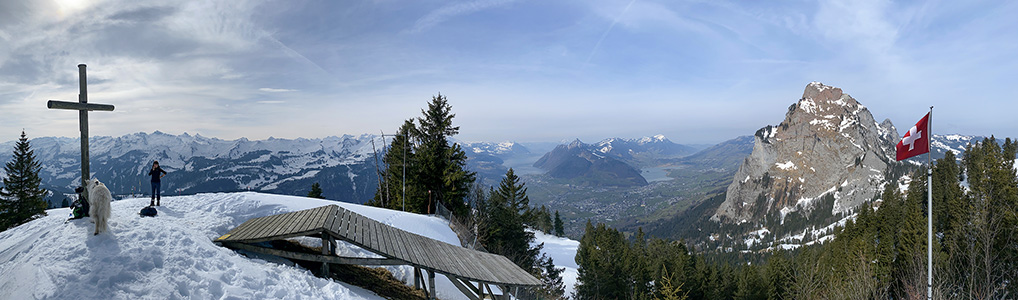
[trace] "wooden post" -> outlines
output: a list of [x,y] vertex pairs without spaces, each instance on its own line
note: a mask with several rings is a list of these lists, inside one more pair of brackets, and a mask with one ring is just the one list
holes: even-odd
[[[79,110],[79,124],[81,151],[81,161],[82,187],[87,187],[87,181],[90,177],[89,157],[88,124],[87,110]],[[78,102],[83,104],[87,103],[86,70],[86,64],[79,64],[79,100]],[[86,196],[86,201],[88,201],[88,193],[84,193]]]
[[487,289],[488,293],[492,298],[493,299],[497,298],[496,297],[494,293],[489,284],[484,284],[484,287]]
[[414,288],[416,289],[420,289],[422,279],[421,276],[421,272],[419,268],[415,266],[413,271],[414,279]]
[[[322,254],[327,256],[331,256],[334,252],[332,246],[332,237],[326,234],[322,234]],[[330,276],[329,271],[329,267],[327,262],[323,262],[321,268],[321,273],[324,278],[329,278]]]
[[[51,100],[47,101],[47,107],[51,109],[63,109],[78,110],[79,114],[79,125],[81,149],[81,181],[82,187],[87,187],[87,181],[90,177],[89,158],[89,145],[88,138],[89,134],[88,127],[88,116],[87,112],[91,110],[108,111],[113,111],[115,106],[106,104],[93,104],[87,102],[87,98],[86,64],[79,64],[79,96],[77,102],[71,102]],[[86,200],[88,193],[82,193]]]
[[434,271],[430,270],[427,270],[428,276],[429,298],[430,299],[437,299],[436,293],[435,282],[435,275]]

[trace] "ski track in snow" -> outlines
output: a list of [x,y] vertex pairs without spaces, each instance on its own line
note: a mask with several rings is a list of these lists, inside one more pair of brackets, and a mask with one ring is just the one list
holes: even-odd
[[[458,239],[444,219],[340,202],[299,197],[244,192],[168,197],[162,201],[158,217],[139,217],[138,212],[150,199],[129,199],[113,202],[109,233],[92,236],[90,218],[65,221],[69,213],[67,208],[47,210],[47,216],[0,233],[0,298],[13,299],[287,299],[382,299],[372,292],[341,282],[319,278],[285,260],[257,256],[247,257],[227,248],[214,245],[211,241],[251,218],[334,204],[404,230],[459,246]],[[572,259],[578,242],[537,234],[557,264],[567,268],[563,275],[569,291],[575,279],[575,264]],[[443,299],[466,299],[446,277],[436,276],[437,295]],[[367,257],[375,254],[342,242],[338,250],[340,255]],[[412,266],[386,267],[406,283],[412,282]],[[306,238],[298,241],[313,245],[321,240]]]

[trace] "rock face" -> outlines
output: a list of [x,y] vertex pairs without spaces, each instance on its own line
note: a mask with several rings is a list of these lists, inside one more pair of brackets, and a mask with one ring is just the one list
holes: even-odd
[[897,131],[888,119],[877,124],[867,108],[839,88],[812,82],[807,85],[801,99],[789,107],[784,120],[778,126],[767,126],[757,131],[752,152],[742,163],[727,191],[726,200],[718,207],[713,220],[741,223],[755,221],[765,216],[776,216],[779,212],[782,219],[789,212],[812,209],[814,200],[831,193],[835,200],[832,214],[847,212],[875,195],[885,179],[883,175],[894,156],[894,146],[899,139]]

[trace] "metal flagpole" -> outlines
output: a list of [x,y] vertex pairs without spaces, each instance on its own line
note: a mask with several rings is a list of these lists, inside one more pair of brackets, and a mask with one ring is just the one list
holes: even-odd
[[932,126],[932,116],[933,106],[931,106],[929,115],[927,121],[927,128],[926,130],[928,138],[928,181],[927,179],[928,187],[928,203],[927,207],[928,229],[928,246],[927,252],[928,256],[927,277],[927,299],[932,299],[932,241],[933,237],[932,224],[932,162],[932,139],[933,135],[931,130]]

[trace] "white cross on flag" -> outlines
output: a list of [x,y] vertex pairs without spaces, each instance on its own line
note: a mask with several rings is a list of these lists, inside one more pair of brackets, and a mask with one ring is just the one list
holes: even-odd
[[930,137],[928,124],[929,118],[929,114],[927,114],[914,126],[909,129],[902,138],[896,147],[896,158],[898,161],[929,152],[929,137]]

